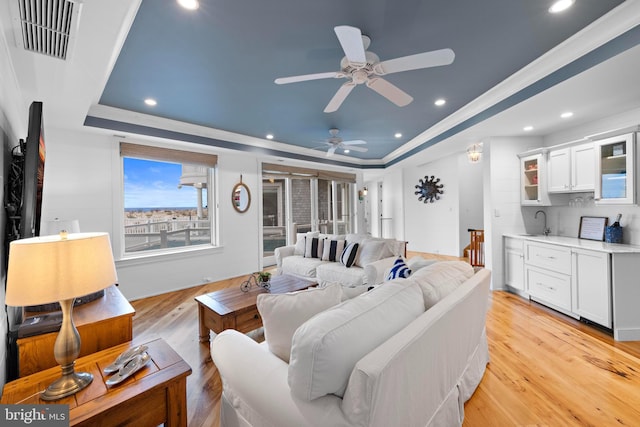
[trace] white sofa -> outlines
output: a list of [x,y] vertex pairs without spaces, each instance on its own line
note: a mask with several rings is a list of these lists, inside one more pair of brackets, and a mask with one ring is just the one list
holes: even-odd
[[[338,283],[347,288],[358,287],[364,285],[372,286],[381,283],[385,279],[384,274],[392,265],[397,256],[406,254],[406,242],[392,239],[373,238],[365,234],[325,235],[317,233],[299,233],[297,237],[296,245],[292,245],[281,247],[275,249],[276,266],[277,266],[276,274],[288,274],[306,279],[314,280],[321,286]],[[324,260],[317,258],[304,256],[305,247],[304,242],[304,237],[309,238],[314,237],[327,240],[344,240],[348,243],[354,242],[360,244],[354,265],[347,267],[339,262]],[[373,245],[377,245],[375,251],[366,251]],[[362,256],[365,251],[369,252],[366,257]],[[380,241],[385,245],[380,247]]]
[[[483,268],[456,283],[441,267],[445,262],[426,267],[406,279],[397,279],[319,313],[303,323],[293,334],[289,364],[271,353],[267,341],[259,344],[237,331],[227,330],[216,336],[211,345],[211,354],[222,378],[221,427],[269,427],[420,426],[461,426],[464,416],[464,404],[471,396],[481,380],[489,360],[485,323],[489,292],[490,272]],[[350,340],[348,335],[356,333],[358,338]],[[433,284],[434,278],[442,284]]]

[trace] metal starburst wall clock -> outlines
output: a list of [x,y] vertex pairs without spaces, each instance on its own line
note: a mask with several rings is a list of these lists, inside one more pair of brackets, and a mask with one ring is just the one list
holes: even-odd
[[425,203],[429,202],[432,203],[436,200],[440,200],[440,194],[443,194],[443,184],[439,184],[440,180],[439,178],[435,178],[435,176],[425,176],[424,179],[419,179],[419,183],[414,187],[417,189],[414,194],[418,195],[418,201],[422,201]]

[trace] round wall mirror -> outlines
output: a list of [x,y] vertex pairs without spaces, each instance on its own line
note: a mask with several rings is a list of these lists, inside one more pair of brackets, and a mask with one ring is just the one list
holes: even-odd
[[243,213],[247,211],[250,205],[251,201],[251,195],[248,187],[244,183],[240,182],[234,186],[232,193],[232,203],[235,210],[240,213]]

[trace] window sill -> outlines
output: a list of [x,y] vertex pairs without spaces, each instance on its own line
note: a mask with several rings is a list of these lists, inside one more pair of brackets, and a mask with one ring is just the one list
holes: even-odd
[[115,261],[116,267],[122,267],[149,264],[159,262],[174,261],[184,259],[221,253],[224,247],[220,246],[204,245],[187,249],[160,251],[151,253],[129,254],[123,256],[119,259]]

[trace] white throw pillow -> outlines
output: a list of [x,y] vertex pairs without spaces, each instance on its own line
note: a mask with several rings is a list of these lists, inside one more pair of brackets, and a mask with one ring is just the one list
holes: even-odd
[[461,261],[441,261],[422,268],[410,276],[421,287],[423,294],[425,308],[428,309],[445,297],[473,275],[475,270],[467,262]]
[[419,286],[409,278],[401,282],[393,282],[364,293],[318,314],[306,322],[297,329],[292,339],[291,356],[288,374],[288,382],[292,394],[306,402],[328,394],[333,394],[342,397],[347,386],[350,375],[359,360],[399,331],[424,312],[424,307]]
[[342,296],[342,287],[336,283],[322,288],[318,287],[296,292],[280,294],[259,294],[257,298],[257,307],[263,321],[265,339],[270,351],[285,362],[289,362],[293,334],[299,326],[316,314],[340,303]]
[[371,239],[367,239],[360,243],[360,249],[356,259],[356,265],[363,267],[373,262],[377,261],[381,259],[386,249],[387,244],[384,241]]

